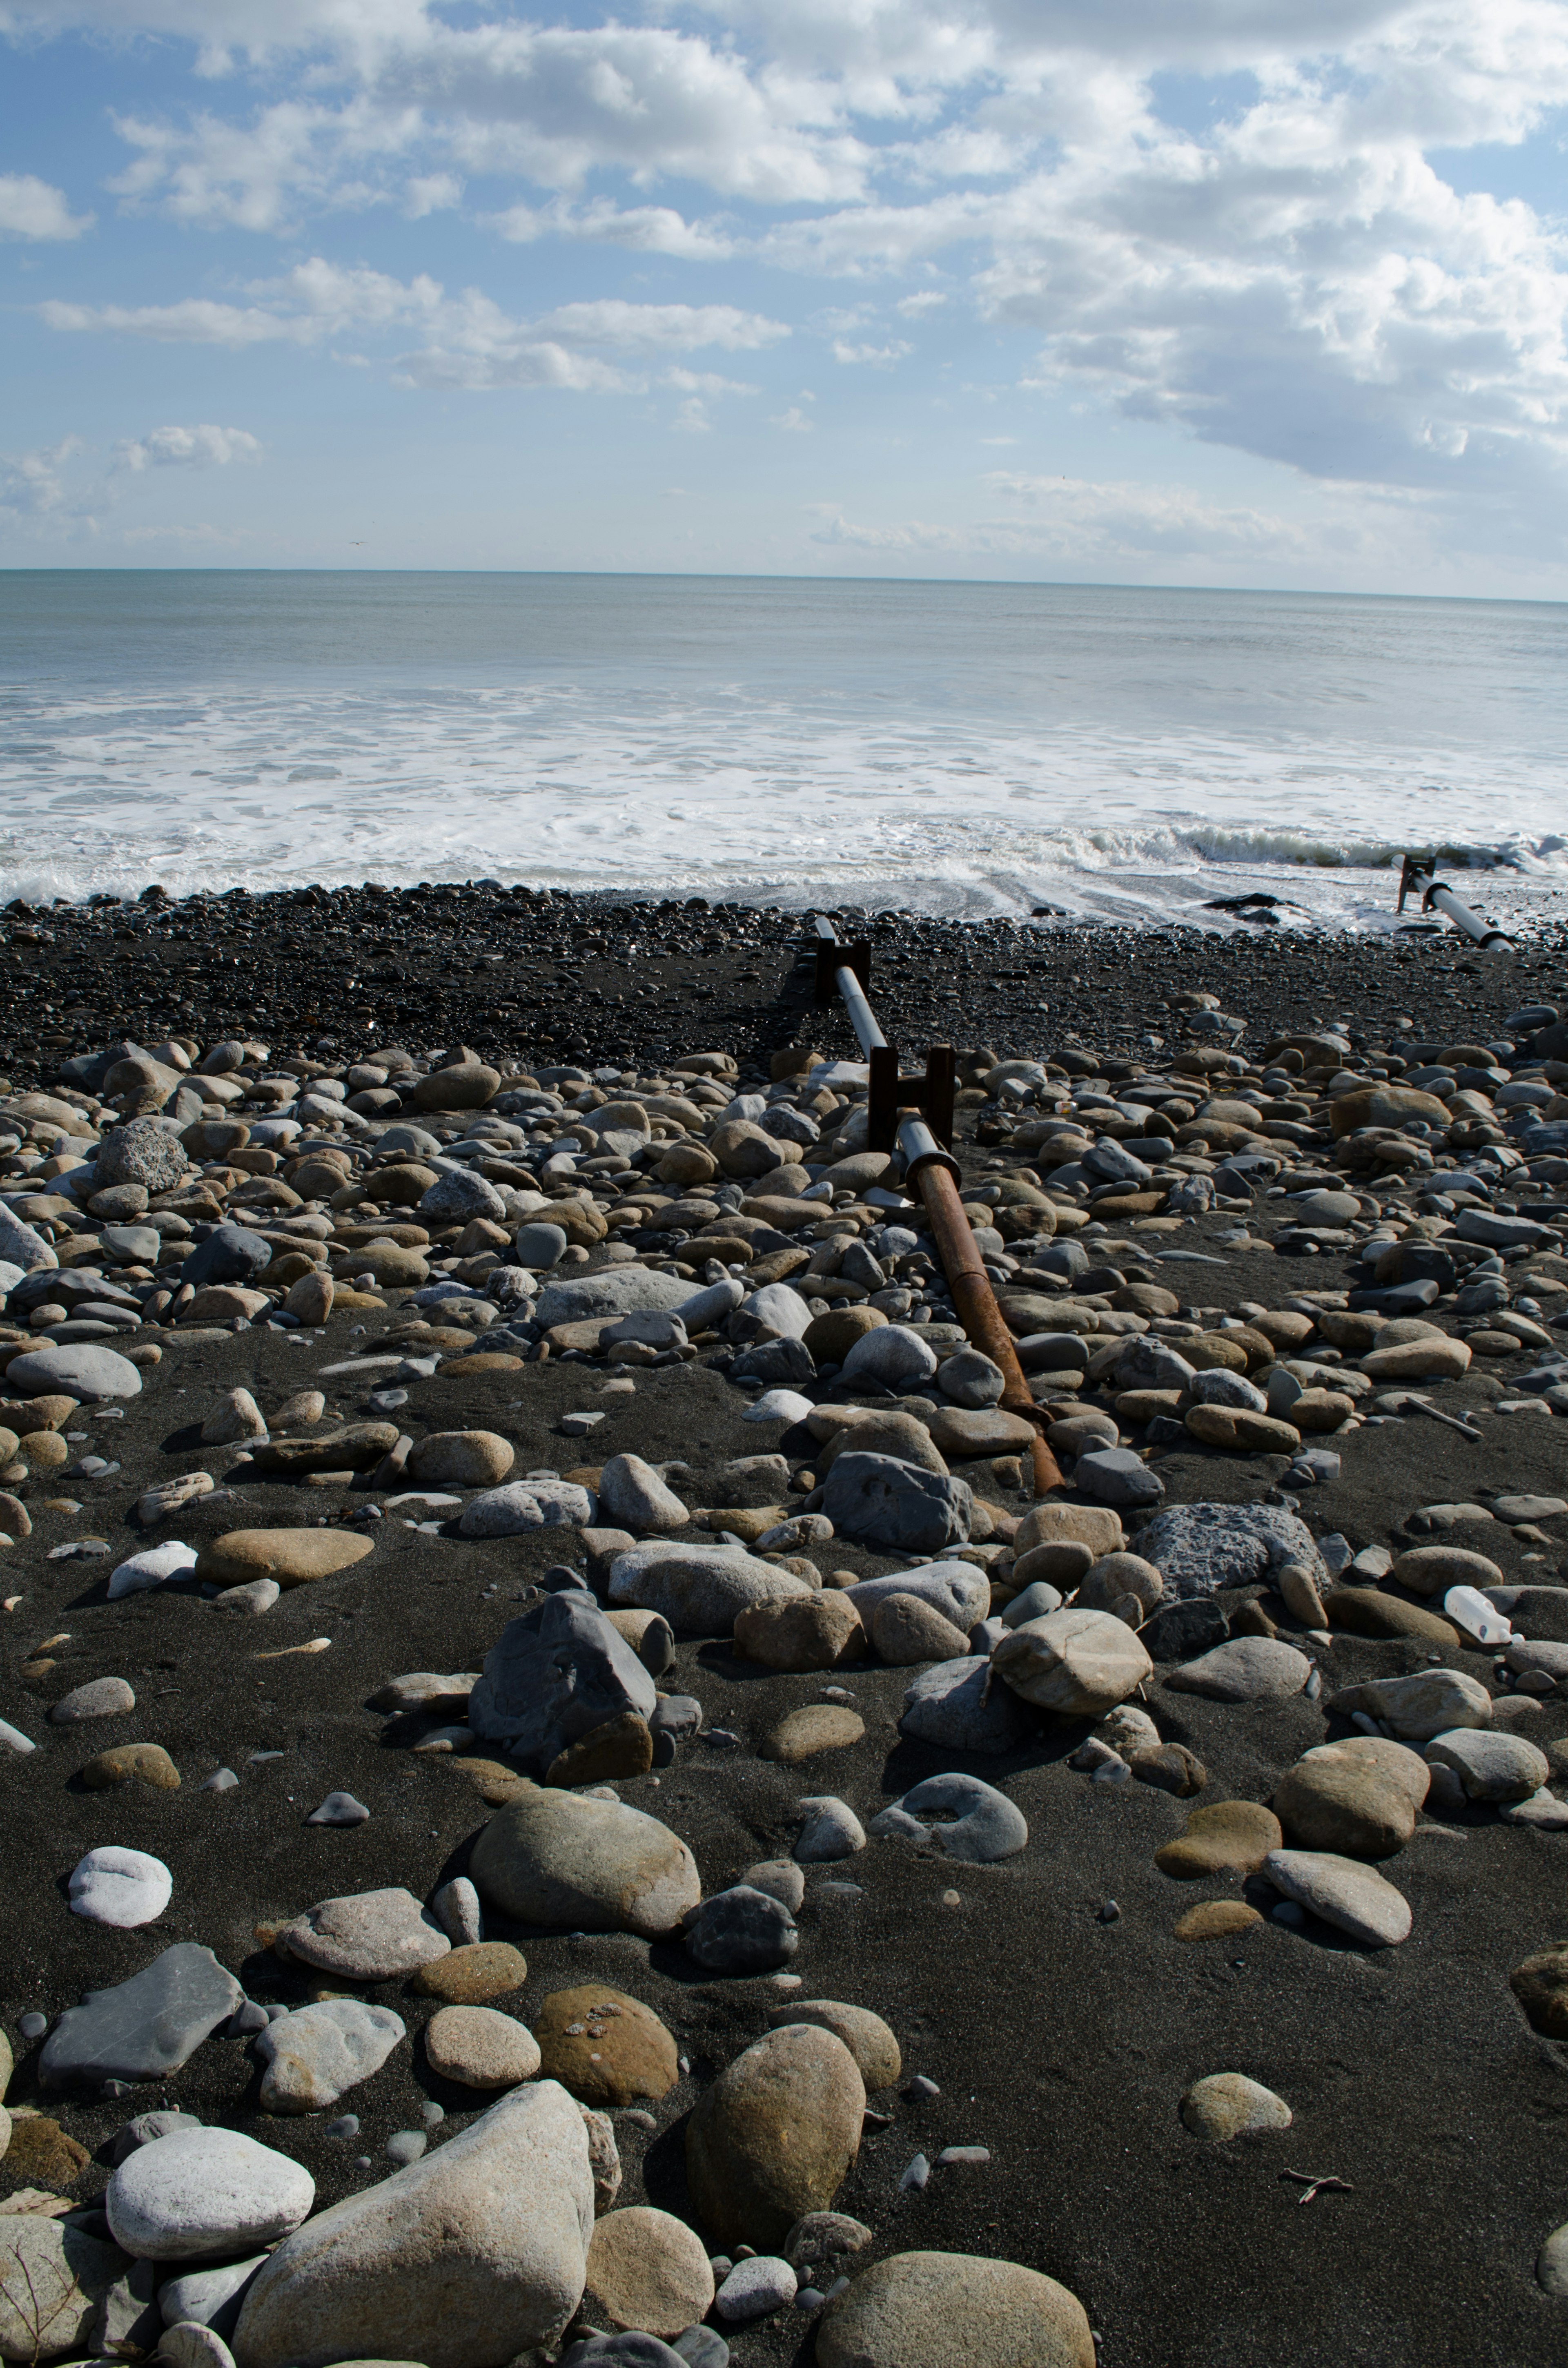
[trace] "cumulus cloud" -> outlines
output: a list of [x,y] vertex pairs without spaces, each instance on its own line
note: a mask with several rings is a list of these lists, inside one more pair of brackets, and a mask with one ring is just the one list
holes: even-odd
[[193,426],[165,426],[153,430],[140,439],[122,439],[115,448],[115,465],[123,472],[139,472],[151,468],[226,466],[234,461],[257,461],[263,448],[256,437],[243,429],[203,424]]
[[59,509],[66,497],[61,472],[64,463],[83,449],[80,438],[69,437],[53,446],[0,457],[0,510],[15,518],[36,518]]
[[95,218],[91,213],[73,216],[63,192],[32,175],[0,174],[0,237],[40,242],[72,241],[92,227]]
[[[52,325],[232,347],[389,337],[406,382],[433,387],[641,388],[656,357],[704,344],[757,350],[787,334],[779,306],[707,303],[699,274],[735,270],[887,284],[890,307],[935,343],[984,334],[1005,376],[1334,484],[1400,486],[1468,506],[1473,533],[1503,512],[1543,518],[1559,495],[1568,434],[1568,251],[1561,221],[1444,177],[1446,152],[1520,143],[1568,106],[1568,8],[1545,0],[652,0],[642,18],[483,0],[451,10],[432,0],[0,0],[0,29],[41,39],[69,28],[183,40],[205,78],[199,107],[141,109],[118,126],[130,155],[112,194],[187,225],[271,235],[323,215],[384,208],[418,220],[483,181],[486,233],[518,245],[599,245],[655,260],[685,303],[594,299],[527,321],[483,295],[318,261],[315,288],[282,280],[161,304],[51,304]],[[843,365],[890,368],[908,353],[881,314],[818,323]],[[85,225],[45,183],[6,181],[23,217],[60,238]]]

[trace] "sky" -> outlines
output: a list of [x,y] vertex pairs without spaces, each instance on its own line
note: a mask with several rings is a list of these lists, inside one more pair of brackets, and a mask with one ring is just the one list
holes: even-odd
[[557,0],[0,0],[0,566],[513,568],[1215,585],[1560,600],[1568,597],[1568,5],[1541,0],[630,0],[621,12]]

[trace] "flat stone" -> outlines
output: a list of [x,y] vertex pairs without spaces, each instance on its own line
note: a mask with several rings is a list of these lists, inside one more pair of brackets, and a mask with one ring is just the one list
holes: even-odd
[[1178,1600],[1212,1595],[1218,1588],[1235,1588],[1269,1579],[1276,1569],[1289,1563],[1303,1567],[1320,1587],[1328,1577],[1314,1539],[1299,1517],[1284,1508],[1199,1502],[1169,1508],[1156,1515],[1138,1534],[1138,1551],[1162,1572],[1167,1596]]
[[629,1643],[586,1594],[564,1590],[546,1597],[540,1606],[509,1622],[485,1658],[483,1672],[467,1698],[468,1723],[474,1735],[501,1745],[512,1759],[542,1776],[561,1754],[605,1725],[629,1713],[645,1722],[653,1716],[657,1698],[653,1679]]
[[[952,1770],[926,1779],[873,1819],[869,1831],[876,1838],[896,1835],[933,1846],[948,1857],[971,1863],[992,1863],[1016,1854],[1028,1845],[1028,1827],[1021,1811],[1004,1794],[974,1776]],[[952,1822],[936,1822],[948,1816]]]
[[787,1962],[800,1944],[793,1915],[777,1897],[737,1884],[705,1899],[687,1918],[682,1933],[689,1954],[707,1971],[726,1975],[742,1975],[771,1971]]
[[12,1359],[4,1374],[8,1391],[28,1397],[62,1393],[85,1402],[103,1402],[140,1395],[143,1384],[139,1368],[116,1351],[92,1342],[79,1341],[42,1347]]
[[453,1945],[449,1954],[420,1968],[412,1985],[418,1993],[455,2004],[478,2004],[519,1990],[527,1976],[527,1960],[510,1942],[481,1941]]
[[1179,1917],[1172,1930],[1175,1938],[1184,1942],[1195,1942],[1206,1940],[1233,1938],[1265,1920],[1258,1910],[1239,1900],[1218,1899],[1200,1902]]
[[[768,2009],[768,2024],[775,2029],[788,2023],[807,2023],[827,2030],[842,2042],[853,2057],[869,2093],[894,2085],[902,2074],[902,2055],[896,2037],[883,2019],[868,2009],[828,1999],[793,2000]],[[787,2251],[790,2251],[796,2239],[793,2232]]]
[[1483,1682],[1459,1670],[1437,1668],[1401,1677],[1368,1681],[1338,1691],[1324,1704],[1331,1713],[1347,1717],[1359,1711],[1381,1722],[1397,1740],[1423,1744],[1459,1726],[1489,1727],[1493,1717],[1492,1697]]
[[378,1982],[415,1972],[420,1966],[449,1954],[451,1942],[418,1900],[404,1889],[394,1887],[332,1897],[317,1903],[298,1918],[279,1926],[276,1944],[301,1962],[348,1981]]
[[680,1544],[654,1541],[619,1554],[611,1565],[608,1590],[611,1603],[658,1612],[676,1633],[730,1636],[738,1615],[751,1605],[816,1592],[801,1577],[734,1546]]
[[442,2009],[428,2021],[424,2034],[426,2057],[434,2072],[465,2086],[480,2089],[509,2087],[532,2078],[541,2066],[541,2051],[532,2032],[517,2019],[483,2006],[451,2005]]
[[135,1929],[154,1920],[167,1906],[172,1896],[173,1877],[164,1862],[142,1851],[105,1845],[87,1852],[73,1870],[68,1885],[72,1912],[93,1922],[120,1929]]
[[197,1551],[180,1541],[173,1540],[141,1550],[117,1565],[110,1575],[107,1591],[109,1600],[158,1587],[169,1580],[192,1574],[198,1559]]
[[176,2131],[137,2149],[114,2171],[103,2202],[116,2242],[139,2259],[170,2260],[253,2250],[286,2235],[306,2218],[314,2201],[315,2182],[302,2165],[238,2132],[219,2127]]
[[1397,1945],[1408,1936],[1412,1922],[1411,1907],[1402,1893],[1370,1867],[1335,1854],[1280,1849],[1269,1852],[1261,1871],[1278,1890],[1369,1948]]
[[695,2231],[670,2214],[649,2206],[633,2206],[608,2213],[596,2223],[588,2253],[585,2315],[620,2329],[637,2329],[660,2338],[679,2337],[687,2327],[699,2326],[714,2301],[715,2283],[706,2249]]
[[[1021,1417],[993,1404],[971,1410],[950,1406],[940,1409],[927,1420],[930,1435],[944,1458],[952,1460],[1017,1454],[1028,1450],[1039,1432],[1036,1425]],[[947,1391],[953,1367],[965,1367],[967,1360],[957,1356],[940,1367],[938,1385]],[[1003,1377],[988,1359],[973,1357],[974,1364],[988,1367],[999,1385]],[[954,1377],[957,1386],[963,1386],[961,1375]]]
[[1301,1692],[1313,1667],[1307,1656],[1278,1638],[1236,1635],[1198,1659],[1172,1670],[1165,1681],[1169,1689],[1202,1695],[1212,1700],[1233,1702],[1288,1699]]
[[324,2110],[379,2070],[405,2034],[403,2021],[390,2009],[352,1998],[334,1998],[305,2006],[272,2022],[256,2036],[256,2053],[265,2066],[259,2095],[264,2111],[290,2115]]
[[992,1756],[1014,1749],[1037,1729],[1020,1701],[1006,1685],[994,1683],[989,1656],[978,1656],[935,1665],[919,1672],[905,1692],[899,1725],[902,1735],[942,1749]]
[[658,2101],[674,2087],[679,2076],[676,2041],[655,2013],[642,2001],[607,1985],[592,1983],[549,1994],[535,2013],[533,2030],[541,2051],[543,2077],[557,2080],[585,2104],[604,2110],[620,2110],[642,2100]]
[[1209,2075],[1186,2090],[1181,2100],[1181,2117],[1187,2129],[1214,2144],[1262,2131],[1287,2129],[1294,2119],[1287,2103],[1270,2089],[1237,2072]]
[[1009,1631],[992,1651],[992,1670],[1025,1701],[1062,1715],[1098,1717],[1130,1694],[1153,1673],[1153,1663],[1131,1629],[1110,1613],[1067,1607]]
[[1279,1818],[1260,1804],[1244,1801],[1228,1801],[1190,1811],[1182,1833],[1155,1850],[1153,1861],[1163,1873],[1176,1881],[1192,1881],[1224,1873],[1255,1873],[1262,1867],[1270,1851],[1280,1849],[1283,1838]]
[[91,2357],[94,2351],[94,2330],[109,2292],[131,2267],[125,2254],[112,2243],[100,2242],[61,2220],[19,2213],[6,2232],[8,2278],[0,2287],[0,2354],[9,2361],[36,2362],[45,2368],[57,2362]]
[[817,2368],[1095,2368],[1096,2353],[1086,2314],[1074,2294],[1052,2279],[1014,2262],[948,2252],[897,2253],[868,2267],[828,2304],[819,2321],[816,2341]]
[[[283,2368],[284,2362],[411,2356],[425,2368],[494,2368],[539,2347],[553,2348],[582,2296],[595,2213],[588,2139],[580,2107],[551,2081],[512,2089],[469,2126],[420,2159],[320,2214],[282,2242],[250,2287],[235,2331],[234,2352],[246,2368]],[[429,2273],[433,2257],[443,2265],[438,2279]]]
[[240,1986],[207,1948],[185,1941],[171,1946],[136,1975],[119,1985],[86,1993],[81,2006],[66,2009],[46,2041],[39,2060],[40,2082],[45,2087],[112,2078],[134,2080],[160,2078],[181,2066],[203,2040],[244,2001]]
[[524,1780],[481,1832],[472,1850],[469,1873],[485,1900],[518,1921],[573,1930],[634,1931],[652,1938],[673,1930],[701,1894],[697,1866],[687,1847],[657,1820],[619,1803],[540,1787]]
[[276,1530],[244,1530],[229,1532],[205,1544],[199,1552],[193,1575],[197,1580],[227,1588],[244,1586],[265,1578],[286,1589],[335,1573],[362,1560],[374,1550],[370,1538],[340,1529],[293,1528]]
[[51,1723],[58,1725],[75,1725],[104,1717],[126,1715],[136,1707],[136,1697],[128,1681],[118,1678],[102,1678],[79,1686],[55,1702],[48,1714]]
[[1294,1847],[1374,1861],[1393,1856],[1411,1839],[1430,1783],[1430,1770],[1421,1756],[1400,1743],[1362,1736],[1312,1748],[1285,1775],[1274,1794],[1274,1806]]
[[1440,1734],[1426,1744],[1426,1758],[1432,1766],[1454,1768],[1470,1799],[1497,1803],[1527,1800],[1545,1785],[1551,1768],[1544,1753],[1521,1736],[1473,1728],[1460,1728],[1449,1734]]
[[829,2032],[801,2023],[766,2034],[734,2059],[701,2094],[687,2125],[686,2157],[688,2188],[698,2220],[720,2245],[750,2244],[759,2250],[779,2247],[804,2213],[829,2209],[858,2151],[867,2091],[849,2049]]
[[1508,1669],[1517,1679],[1533,1671],[1559,1685],[1568,1679],[1568,1645],[1511,1637],[1505,1649],[1504,1657]]
[[547,1329],[564,1323],[615,1317],[634,1312],[678,1310],[694,1297],[689,1283],[681,1278],[636,1265],[615,1267],[587,1278],[549,1284],[540,1292],[535,1311],[535,1321]]

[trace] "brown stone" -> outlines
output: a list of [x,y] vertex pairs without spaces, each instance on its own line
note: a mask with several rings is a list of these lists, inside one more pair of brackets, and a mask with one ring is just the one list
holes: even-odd
[[556,2079],[581,2101],[594,2107],[620,2109],[642,2100],[659,2100],[674,2087],[679,2076],[676,2043],[653,2010],[636,1998],[598,1982],[551,1993],[541,2001],[531,2024],[541,2052],[541,2077]]
[[865,2106],[865,2085],[849,2050],[830,2032],[794,2022],[765,2035],[736,2058],[702,2094],[687,2125],[686,2156],[688,2189],[699,2222],[719,2245],[746,2243],[760,2250],[778,2251],[796,2222],[810,2212],[829,2210],[858,2152]]
[[1561,2041],[1568,2040],[1568,1942],[1559,1941],[1522,1961],[1509,1975],[1509,1985],[1533,2028],[1550,2038]]
[[1234,1936],[1265,1920],[1258,1910],[1240,1900],[1216,1899],[1202,1902],[1184,1913],[1173,1928],[1175,1937],[1185,1942]]
[[28,2114],[13,2119],[10,2142],[3,2158],[5,2176],[17,2186],[39,2186],[57,2190],[74,2185],[89,2167],[91,2158],[88,2149],[62,2129],[57,2122],[40,2114]]
[[545,1777],[546,1785],[567,1788],[632,1778],[647,1773],[653,1763],[653,1738],[646,1722],[635,1713],[628,1712],[596,1727],[574,1742],[551,1762]]
[[91,1759],[78,1772],[79,1781],[87,1791],[104,1791],[135,1779],[159,1790],[179,1789],[181,1780],[178,1771],[166,1751],[156,1744],[142,1743],[115,1747]]
[[1026,1452],[1039,1434],[1036,1424],[997,1406],[980,1410],[942,1407],[928,1419],[927,1427],[932,1440],[943,1456],[953,1461]]
[[501,1352],[481,1352],[462,1357],[443,1363],[441,1370],[442,1379],[472,1377],[482,1374],[514,1371],[520,1368],[524,1361],[520,1357]]
[[761,1758],[790,1766],[820,1752],[852,1746],[865,1736],[864,1721],[855,1713],[834,1704],[810,1704],[788,1714],[769,1734],[758,1750]]
[[373,1551],[372,1539],[340,1529],[307,1528],[237,1531],[210,1541],[199,1550],[194,1576],[198,1581],[210,1581],[223,1588],[244,1584],[260,1577],[272,1577],[285,1589],[335,1573],[362,1560]]
[[870,1614],[870,1638],[880,1659],[890,1667],[914,1667],[922,1663],[948,1661],[968,1654],[968,1637],[935,1606],[912,1594],[895,1591],[875,1602]]
[[733,1634],[736,1649],[749,1659],[776,1670],[800,1672],[839,1668],[864,1656],[867,1640],[858,1609],[837,1591],[825,1591],[804,1598],[790,1598],[746,1606],[736,1618]]
[[1183,1833],[1154,1852],[1155,1865],[1170,1878],[1180,1881],[1199,1880],[1224,1872],[1249,1873],[1258,1872],[1269,1851],[1280,1849],[1284,1839],[1278,1819],[1263,1805],[1244,1801],[1227,1801],[1190,1812]]
[[1447,1620],[1421,1606],[1370,1588],[1348,1588],[1333,1590],[1324,1598],[1324,1609],[1331,1626],[1365,1637],[1381,1639],[1418,1638],[1451,1654],[1465,1648],[1458,1630]]
[[1218,1449],[1240,1452],[1292,1452],[1301,1446],[1301,1434],[1292,1425],[1276,1417],[1246,1408],[1202,1404],[1190,1407],[1184,1418],[1187,1429],[1201,1442]]
[[831,1999],[793,2000],[769,2009],[767,2021],[774,2029],[790,2023],[805,2023],[829,2031],[850,2050],[869,2093],[891,2087],[899,2079],[903,2068],[901,2052],[896,2037],[885,2021],[870,2009]]
[[888,1320],[883,1311],[860,1304],[832,1310],[813,1317],[802,1338],[817,1365],[835,1363],[841,1365],[854,1343],[868,1332],[885,1325]]
[[414,1990],[449,2004],[477,2005],[520,1989],[527,1977],[527,1962],[522,1952],[507,1942],[489,1941],[457,1946],[448,1955],[420,1968],[413,1977]]
[[588,2250],[585,2316],[618,2330],[641,2330],[661,2338],[672,2338],[702,2321],[712,2303],[715,2286],[705,2247],[688,2225],[653,2206],[633,2206],[609,2213],[597,2221]]

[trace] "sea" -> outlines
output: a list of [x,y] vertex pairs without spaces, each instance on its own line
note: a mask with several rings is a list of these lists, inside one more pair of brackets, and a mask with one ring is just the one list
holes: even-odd
[[324,883],[479,880],[778,905],[915,908],[944,916],[1008,914],[1232,928],[1239,896],[1272,895],[1278,928],[1392,929],[1402,855],[1435,851],[1465,896],[1505,928],[1529,930],[1562,916],[1568,883],[1568,605],[1051,585],[466,572],[72,571],[0,571],[0,900]]

